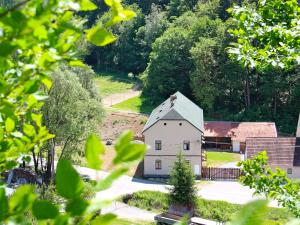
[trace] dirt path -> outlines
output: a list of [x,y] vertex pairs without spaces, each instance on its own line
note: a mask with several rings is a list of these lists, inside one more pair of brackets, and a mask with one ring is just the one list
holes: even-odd
[[131,90],[125,93],[118,93],[110,95],[102,99],[102,104],[103,102],[104,107],[111,107],[111,106],[124,101],[131,98],[138,96],[141,94],[141,91]]

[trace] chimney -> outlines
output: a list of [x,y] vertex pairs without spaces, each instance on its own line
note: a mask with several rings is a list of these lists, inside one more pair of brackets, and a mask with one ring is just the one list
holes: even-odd
[[296,137],[300,137],[300,114],[299,112],[298,127],[297,125]]
[[174,102],[177,98],[177,96],[175,95],[171,95],[170,98],[171,107],[175,106],[174,105]]

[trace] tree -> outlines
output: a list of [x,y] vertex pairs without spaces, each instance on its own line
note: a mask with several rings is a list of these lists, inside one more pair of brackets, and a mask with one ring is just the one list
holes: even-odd
[[[47,94],[49,97],[45,100],[45,104],[42,108],[42,112],[44,116],[43,121],[45,125],[55,137],[50,140],[39,154],[40,159],[36,158],[36,154],[33,150],[33,157],[35,164],[36,172],[38,172],[38,165],[43,159],[47,159],[46,170],[43,169],[43,165],[40,165],[40,171],[45,174],[45,180],[47,184],[53,176],[54,168],[54,156],[56,156],[60,159],[68,159],[72,161],[76,161],[78,157],[84,155],[82,147],[82,143],[90,133],[96,133],[104,114],[98,93],[93,83],[94,72],[90,68],[82,69],[72,69],[62,65],[60,68],[55,70],[50,76],[53,83],[52,87]],[[59,147],[60,147],[58,155],[55,151]]]
[[156,104],[169,97],[173,92],[180,91],[189,97],[191,91],[189,85],[190,80],[189,76],[190,72],[193,68],[192,62],[189,56],[190,55],[189,51],[193,44],[190,34],[190,29],[193,21],[197,20],[194,14],[189,13],[177,19],[178,25],[174,24],[163,33],[153,44],[148,65],[144,73],[144,85],[143,94],[151,104]]
[[197,195],[197,189],[195,185],[195,176],[190,165],[185,159],[181,152],[177,157],[176,161],[174,163],[171,173],[169,181],[169,184],[172,186],[169,197],[169,203],[171,204],[178,205],[190,208],[194,208],[196,203]]
[[255,194],[264,194],[266,198],[271,198],[277,200],[280,205],[285,208],[289,210],[295,217],[300,218],[300,206],[299,204],[300,200],[299,187],[290,180],[286,175],[284,171],[278,168],[273,172],[271,168],[267,166],[268,157],[265,151],[260,153],[255,157],[239,163],[242,168],[244,174],[241,178],[241,182],[245,185],[255,190]]
[[[53,137],[42,123],[42,115],[39,110],[47,96],[41,91],[41,84],[50,89],[52,83],[48,75],[59,62],[67,63],[71,66],[85,66],[76,56],[76,44],[83,32],[71,23],[74,12],[81,10],[92,10],[98,7],[89,0],[77,1],[58,1],[54,0],[44,1],[29,1],[25,0],[7,9],[0,8],[0,25],[1,29],[0,42],[0,100],[1,104],[0,109],[0,173],[15,167],[19,158],[23,156],[28,156],[32,150],[39,152],[44,143]],[[0,188],[0,224],[6,224],[71,224],[98,224],[111,222],[115,218],[113,214],[98,215],[94,213],[104,206],[100,199],[88,201],[81,197],[84,186],[82,179],[68,160],[60,160],[57,165],[56,182],[56,190],[67,202],[63,210],[52,202],[38,199],[34,185],[24,185],[18,188],[10,198],[7,198],[3,184]],[[142,157],[146,149],[145,145],[132,143],[133,133],[125,132],[115,145],[116,155],[112,162],[116,169],[107,177],[93,185],[95,190],[99,191],[107,189],[113,181],[128,171],[130,164]],[[115,40],[113,34],[109,32],[107,28],[121,21],[131,19],[135,14],[121,5],[120,1],[114,0],[104,1],[110,7],[111,19],[104,25],[98,24],[85,31],[86,39],[95,45],[104,46]],[[85,153],[88,166],[99,171],[102,163],[101,156],[105,150],[103,145],[96,135],[91,135],[87,138]]]
[[300,34],[299,30],[300,12],[297,0],[288,0],[284,1],[278,0],[259,0],[257,6],[250,5],[244,6],[235,6],[230,11],[237,25],[238,26],[229,32],[236,38],[236,41],[232,43],[228,50],[229,54],[235,59],[236,59],[245,67],[251,68],[266,69],[271,67],[280,68],[290,68],[300,63],[299,48],[300,44]]
[[185,12],[192,10],[196,4],[197,4],[198,0],[170,0],[169,4],[167,5],[168,15],[170,17],[176,17],[180,16]]
[[[141,44],[140,40],[137,36],[138,28],[144,25],[145,21],[144,16],[141,11],[137,4],[134,4],[129,7],[136,12],[136,17],[129,21],[122,23],[118,24],[110,29],[112,33],[119,38],[111,45],[102,48],[95,46],[91,46],[90,50],[91,54],[86,57],[87,62],[92,65],[96,65],[96,69],[100,70],[119,71],[126,73],[133,72],[131,73],[137,74],[145,69],[146,63],[147,58],[143,57],[144,48]],[[109,18],[109,12],[107,12],[96,22],[104,25]]]

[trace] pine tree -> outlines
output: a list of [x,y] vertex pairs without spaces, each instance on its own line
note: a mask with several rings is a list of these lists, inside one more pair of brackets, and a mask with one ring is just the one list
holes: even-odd
[[172,205],[179,205],[184,206],[189,208],[193,208],[195,206],[197,197],[197,189],[195,185],[195,176],[189,163],[184,157],[181,152],[180,152],[173,166],[170,178],[169,183],[172,186],[171,191],[169,197],[169,204]]

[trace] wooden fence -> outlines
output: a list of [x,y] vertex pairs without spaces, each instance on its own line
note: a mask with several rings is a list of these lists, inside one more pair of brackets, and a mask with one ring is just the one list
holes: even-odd
[[201,179],[214,180],[237,180],[242,174],[241,170],[238,168],[220,168],[206,167],[202,167],[201,175]]

